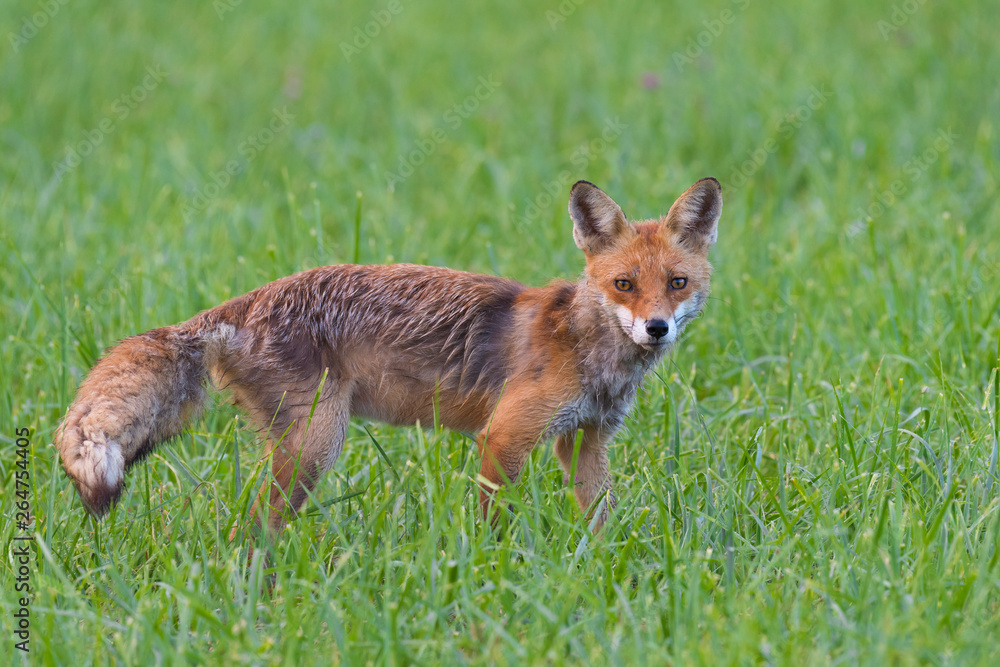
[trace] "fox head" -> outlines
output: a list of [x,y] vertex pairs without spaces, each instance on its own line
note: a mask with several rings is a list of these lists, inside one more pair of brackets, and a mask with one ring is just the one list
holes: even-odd
[[618,205],[605,193],[589,182],[579,181],[572,187],[568,209],[574,224],[573,237],[585,255],[587,285],[598,294],[608,321],[618,325],[627,340],[648,351],[665,351],[671,348],[687,323],[699,314],[709,294],[711,266],[707,258],[709,249],[717,240],[717,225],[722,209],[721,186],[715,178],[705,178],[698,181],[679,197],[661,220],[630,223]]

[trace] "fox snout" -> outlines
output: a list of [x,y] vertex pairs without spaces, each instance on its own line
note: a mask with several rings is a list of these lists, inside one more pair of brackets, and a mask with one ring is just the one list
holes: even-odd
[[619,307],[618,315],[622,328],[634,343],[649,350],[658,350],[667,348],[677,340],[678,326],[674,316],[659,315],[648,319],[633,313],[626,307]]

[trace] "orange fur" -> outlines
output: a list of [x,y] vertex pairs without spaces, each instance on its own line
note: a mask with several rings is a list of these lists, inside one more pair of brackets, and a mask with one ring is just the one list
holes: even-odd
[[[602,524],[613,506],[606,447],[623,422],[645,373],[673,346],[686,323],[701,311],[709,291],[708,249],[715,241],[722,202],[718,181],[704,178],[687,190],[660,220],[632,224],[610,197],[583,180],[572,188],[569,207],[575,240],[588,261],[581,280],[532,289],[507,279],[414,265],[322,267],[277,280],[182,323],[129,338],[114,347],[87,375],[54,438],[63,462],[87,509],[102,515],[120,495],[126,470],[161,442],[180,432],[202,407],[207,382],[228,391],[265,438],[275,481],[263,488],[254,510],[254,522],[263,523],[259,507],[268,506],[267,529],[278,531],[340,454],[352,414],[395,424],[432,423],[435,407],[444,426],[477,434],[482,457],[480,498],[484,515],[489,515],[494,489],[517,478],[533,447],[555,437],[557,456],[571,479],[580,508]],[[574,434],[584,432],[577,452]]]

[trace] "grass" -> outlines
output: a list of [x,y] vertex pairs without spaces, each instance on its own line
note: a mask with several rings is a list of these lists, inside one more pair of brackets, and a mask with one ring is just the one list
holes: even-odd
[[[0,385],[0,538],[14,549],[15,428],[29,427],[33,548],[30,659],[13,648],[16,567],[9,549],[1,567],[3,664],[313,664],[996,664],[1000,631],[998,424],[1000,388],[999,57],[986,4],[754,3],[507,3],[489,8],[451,3],[134,3],[81,0],[56,7],[18,0],[0,7],[0,265],[3,381]],[[507,494],[516,514],[510,534],[494,541],[476,520],[476,448],[460,433],[355,423],[339,463],[277,546],[272,569],[248,540],[226,540],[254,489],[260,449],[224,396],[185,433],[130,472],[124,500],[101,524],[86,517],[48,442],[86,369],[117,338],[175,322],[289,272],[335,262],[419,262],[505,275],[533,284],[581,272],[564,202],[575,179],[595,181],[637,218],[658,215],[693,181],[708,174],[723,180],[725,201],[711,302],[676,353],[649,379],[611,457],[621,506],[607,533],[591,538],[548,446],[534,453],[522,483]],[[384,7],[390,18],[367,43],[359,35]],[[29,39],[25,19],[51,13]]]

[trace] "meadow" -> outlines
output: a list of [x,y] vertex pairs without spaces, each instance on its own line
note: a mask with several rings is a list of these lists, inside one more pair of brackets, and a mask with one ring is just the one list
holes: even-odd
[[[487,5],[399,0],[320,2],[17,0],[0,5],[0,480],[0,591],[0,664],[431,664],[990,665],[1000,663],[1000,510],[998,468],[1000,394],[1000,60],[990,2],[865,2],[510,2]],[[519,484],[503,494],[514,510],[509,531],[498,540],[477,520],[478,453],[469,437],[427,424],[420,430],[355,421],[343,456],[271,552],[250,537],[228,540],[262,477],[259,442],[223,394],[188,430],[131,471],[121,503],[102,523],[87,517],[50,442],[81,378],[106,347],[126,336],[175,322],[286,274],[324,264],[414,262],[509,276],[531,285],[578,276],[584,265],[565,209],[570,185],[580,178],[599,184],[633,219],[660,216],[686,187],[705,175],[721,180],[724,198],[711,300],[677,349],[649,379],[610,454],[619,507],[604,533],[590,535],[549,445],[536,449]],[[30,654],[15,648],[23,608],[30,614]],[[31,522],[17,521],[18,503],[28,502]],[[30,606],[21,606],[20,582],[30,585]],[[31,443],[18,458],[20,428]],[[29,544],[26,571],[15,553]]]

